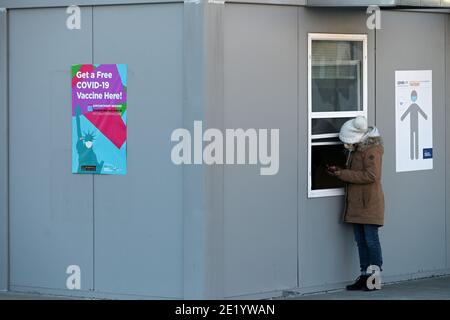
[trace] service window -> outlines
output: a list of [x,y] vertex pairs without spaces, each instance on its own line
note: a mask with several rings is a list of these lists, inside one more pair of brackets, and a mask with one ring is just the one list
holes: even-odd
[[346,152],[338,137],[341,125],[348,120],[360,115],[367,116],[367,35],[335,34],[309,34],[308,57],[308,168],[308,197],[338,196],[344,194],[344,185],[341,181],[327,173],[326,165],[336,165],[344,167],[346,162]]

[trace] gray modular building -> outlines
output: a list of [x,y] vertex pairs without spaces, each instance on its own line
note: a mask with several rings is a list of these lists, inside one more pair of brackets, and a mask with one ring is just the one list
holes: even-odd
[[[369,123],[378,127],[385,140],[383,179],[386,206],[385,225],[380,231],[385,261],[382,281],[389,282],[450,273],[450,135],[449,124],[450,26],[449,1],[241,0],[237,1],[119,0],[77,0],[81,10],[81,29],[67,29],[67,6],[75,3],[64,0],[0,0],[0,37],[0,290],[89,297],[171,299],[264,298],[341,288],[359,273],[357,252],[350,226],[341,222],[344,200],[340,186],[327,187],[314,166],[317,159],[329,150],[342,119],[367,114]],[[70,65],[79,63],[122,63],[128,65],[128,174],[121,176],[71,174]],[[174,165],[171,160],[171,134],[175,128],[193,128],[194,120],[201,120],[208,128],[279,128],[279,171],[276,175],[261,176],[257,165]],[[395,74],[396,70],[432,70],[433,169],[407,172],[396,171]],[[67,267],[79,265],[81,288],[70,291],[67,286]],[[381,8],[380,28],[368,28],[368,4],[378,4]],[[329,113],[331,129],[314,129],[324,118],[315,118],[315,107]],[[323,57],[341,62],[340,67],[319,63]],[[316,105],[313,97],[324,100]]]

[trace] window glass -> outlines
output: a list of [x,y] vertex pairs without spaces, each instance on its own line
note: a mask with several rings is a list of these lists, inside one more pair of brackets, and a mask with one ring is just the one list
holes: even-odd
[[347,160],[347,152],[342,144],[337,144],[335,145],[322,145],[312,146],[311,165],[311,184],[312,190],[341,188],[346,186],[344,182],[327,173],[327,165],[335,165],[344,168]]
[[363,41],[341,41],[319,40],[313,40],[311,52],[312,53],[311,78],[312,104],[312,112],[360,111],[363,109],[363,87],[362,83],[363,79]]
[[313,135],[324,134],[328,134],[339,133],[341,128],[344,123],[353,118],[324,118],[322,119],[312,119],[312,124],[311,131]]

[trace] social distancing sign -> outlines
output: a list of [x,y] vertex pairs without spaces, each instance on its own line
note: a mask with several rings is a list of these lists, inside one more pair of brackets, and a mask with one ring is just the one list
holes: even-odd
[[422,70],[418,71],[395,71],[395,101],[396,133],[396,171],[401,172],[433,169],[433,144],[432,99],[432,70]]

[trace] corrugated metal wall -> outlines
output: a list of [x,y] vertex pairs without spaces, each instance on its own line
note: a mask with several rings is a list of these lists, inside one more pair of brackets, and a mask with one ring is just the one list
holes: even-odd
[[[128,6],[82,7],[82,30],[69,30],[64,26],[67,15],[64,8],[9,10],[10,37],[10,105],[10,238],[11,289],[18,290],[58,289],[62,293],[73,294],[65,291],[67,265],[80,265],[82,273],[82,290],[106,293],[141,295],[156,297],[179,298],[183,296],[182,169],[170,162],[170,133],[176,128],[182,127],[182,66],[183,4],[163,4]],[[70,65],[77,63],[127,63],[129,71],[129,84],[128,173],[125,177],[81,175],[74,175],[67,169],[70,161]]]
[[[250,127],[262,124],[257,121],[260,114],[271,121],[263,125],[273,127],[280,126],[281,153],[279,177],[283,177],[280,185],[277,178],[266,178],[263,182],[249,169],[239,168],[228,169],[225,178],[225,228],[227,293],[231,295],[241,292],[256,292],[272,289],[288,289],[296,281],[292,270],[295,245],[293,240],[298,234],[298,284],[301,291],[313,291],[341,287],[358,274],[358,257],[350,225],[341,224],[343,197],[307,199],[307,33],[312,32],[335,33],[368,33],[369,87],[369,122],[379,126],[386,142],[383,173],[386,196],[386,226],[380,231],[385,261],[384,281],[392,281],[448,272],[448,214],[446,208],[446,137],[445,133],[446,103],[446,44],[448,16],[444,14],[382,11],[382,29],[375,32],[366,28],[366,11],[280,7],[236,4],[225,6],[225,118],[227,123],[239,126]],[[434,171],[395,173],[394,71],[407,69],[433,69],[434,137],[436,154]],[[292,189],[296,190],[298,210],[292,201]],[[297,230],[289,226],[298,218]],[[297,186],[291,177],[298,172]],[[291,168],[292,161],[297,158],[297,168]],[[299,133],[296,137],[293,125]],[[296,147],[298,154],[291,151]],[[294,29],[299,33],[295,38]]]
[[[448,194],[446,179],[446,142],[449,138],[446,132],[446,117],[448,113],[448,105],[446,108],[446,93],[448,86],[446,72],[446,38],[448,27],[448,15],[398,12],[384,12],[382,17],[383,29],[377,31],[376,88],[376,122],[385,137],[384,176],[383,182],[386,195],[386,226],[382,233],[386,263],[385,268],[385,276],[397,276],[425,272],[435,272],[448,268],[446,252],[449,244],[447,228],[446,201]],[[394,78],[395,70],[433,70],[433,170],[401,173],[395,173],[395,141]]]
[[[199,10],[180,4],[82,7],[82,30],[70,31],[65,28],[65,8],[13,9],[9,11],[9,193],[10,285],[13,290],[101,296],[167,298],[200,297],[265,297],[279,295],[283,290],[312,291],[341,287],[358,273],[357,254],[350,227],[340,223],[343,197],[307,199],[307,36],[309,32],[368,33],[369,122],[380,127],[387,143],[383,173],[386,195],[386,227],[380,232],[385,256],[385,280],[398,280],[449,272],[450,248],[448,244],[450,213],[447,203],[450,174],[446,164],[450,149],[450,139],[445,129],[450,120],[446,107],[448,96],[449,53],[448,14],[383,11],[381,31],[367,30],[365,10],[314,9],[306,7],[247,4],[203,4]],[[70,174],[70,66],[74,63],[126,63],[129,67],[129,115],[128,174],[124,177],[74,175]],[[280,128],[280,170],[277,176],[259,176],[258,166],[176,167],[170,161],[170,135],[173,129],[190,126],[198,119],[206,120],[205,127],[232,128]],[[395,174],[394,117],[394,71],[402,69],[433,69],[435,167],[432,171]],[[65,290],[66,266],[77,263],[82,268],[82,290],[76,293]],[[0,175],[6,182],[7,160],[0,164]],[[7,204],[0,204],[1,219],[6,222]],[[2,284],[6,283],[8,266],[2,263]],[[0,115],[6,120],[6,101],[0,104]],[[8,146],[4,145],[0,151],[5,156]],[[0,22],[5,23],[5,14],[0,14]],[[6,239],[6,227],[0,234]]]

